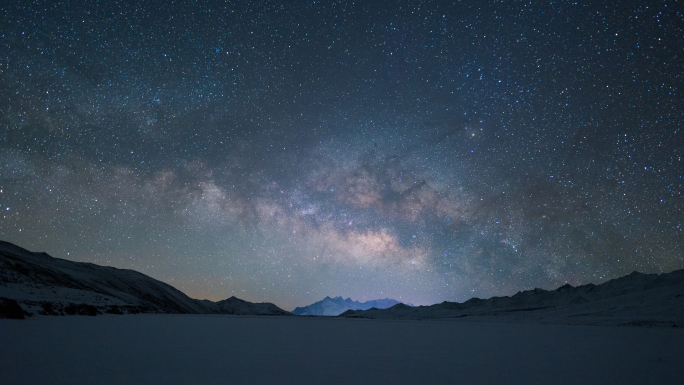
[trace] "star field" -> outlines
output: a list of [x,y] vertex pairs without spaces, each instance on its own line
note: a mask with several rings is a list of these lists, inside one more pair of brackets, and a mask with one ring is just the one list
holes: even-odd
[[79,0],[63,3],[48,1],[8,1],[0,10],[0,239],[61,258],[137,270],[175,286],[193,298],[224,299],[233,295],[252,302],[272,302],[287,310],[337,295],[361,301],[388,297],[418,305],[510,294],[520,290],[602,282],[633,272],[664,272],[684,268],[684,146],[682,88],[684,18],[676,1],[618,2],[597,5],[579,2],[472,1],[280,2],[108,2]]

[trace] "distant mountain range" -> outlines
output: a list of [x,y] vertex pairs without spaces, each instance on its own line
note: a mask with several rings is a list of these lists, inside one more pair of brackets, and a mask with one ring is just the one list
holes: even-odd
[[292,313],[296,315],[330,316],[336,316],[343,313],[348,310],[367,310],[372,308],[385,309],[401,303],[393,299],[384,299],[372,300],[364,302],[352,301],[350,298],[344,299],[340,296],[334,298],[326,297],[322,300],[304,307],[297,307]]
[[46,315],[80,314],[93,315],[104,313],[120,314],[129,313],[215,314],[266,315],[292,315],[270,303],[252,303],[233,297],[217,302],[193,299],[171,286],[136,271],[70,261],[52,257],[45,253],[34,253],[8,242],[0,241],[0,318],[6,317],[19,318],[34,313]]
[[462,303],[451,302],[415,307],[390,299],[373,300],[362,303],[341,297],[327,298],[308,306],[296,308],[291,314],[270,303],[252,303],[233,297],[217,302],[193,299],[171,286],[136,271],[69,261],[52,257],[45,253],[34,253],[7,242],[0,241],[0,318],[21,318],[31,314],[54,315],[74,314],[95,315],[104,313],[119,314],[149,313],[190,314],[291,315],[324,315],[351,318],[394,319],[457,319],[491,322],[519,322],[614,325],[671,326],[684,327],[684,269],[664,274],[643,274],[638,272],[597,285],[591,284],[577,286],[565,285],[551,291],[537,289],[521,292],[509,297],[473,298]]
[[473,298],[462,303],[448,302],[427,306],[410,307],[402,304],[397,304],[388,309],[350,310],[343,313],[339,317],[383,319],[449,319],[462,318],[475,321],[556,323],[572,324],[619,325],[663,326],[684,327],[684,269],[662,274],[645,274],[634,272],[626,276],[608,281],[598,285],[590,284],[574,287],[568,284],[551,291],[537,289],[521,292],[509,297],[494,297],[485,300]]

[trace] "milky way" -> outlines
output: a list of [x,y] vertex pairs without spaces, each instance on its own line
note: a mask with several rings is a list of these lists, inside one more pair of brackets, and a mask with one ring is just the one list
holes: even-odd
[[0,11],[0,206],[0,239],[62,258],[137,270],[166,282],[196,298],[223,299],[233,295],[249,301],[269,301],[289,310],[338,294],[361,301],[387,297],[418,304],[511,294],[519,290],[602,282],[635,271],[652,273],[684,268],[683,162],[682,39],[684,16],[670,2],[650,1],[594,5],[568,1],[534,2],[505,1],[419,2],[410,1],[336,2],[168,2],[22,1],[7,1]]

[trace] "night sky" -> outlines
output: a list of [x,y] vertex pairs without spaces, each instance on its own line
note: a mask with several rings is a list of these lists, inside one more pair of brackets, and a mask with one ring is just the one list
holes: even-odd
[[659,273],[684,268],[684,131],[684,16],[677,1],[616,2],[528,1],[310,1],[306,2],[130,1],[45,1],[5,0],[0,11],[0,239],[61,258],[137,270],[172,285],[192,297],[219,300],[233,296],[253,302],[271,302],[287,310],[337,295],[363,301],[387,297],[418,305],[513,294],[519,290],[603,282],[632,272]]

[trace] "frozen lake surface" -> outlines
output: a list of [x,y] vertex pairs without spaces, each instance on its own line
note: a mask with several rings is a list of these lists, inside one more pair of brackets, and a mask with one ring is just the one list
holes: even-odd
[[680,328],[654,328],[496,323],[479,323],[460,321],[410,321],[209,315],[107,315],[103,316],[32,317],[26,320],[0,320],[0,384],[148,384],[153,383],[188,384],[465,384],[684,384],[684,330]]

